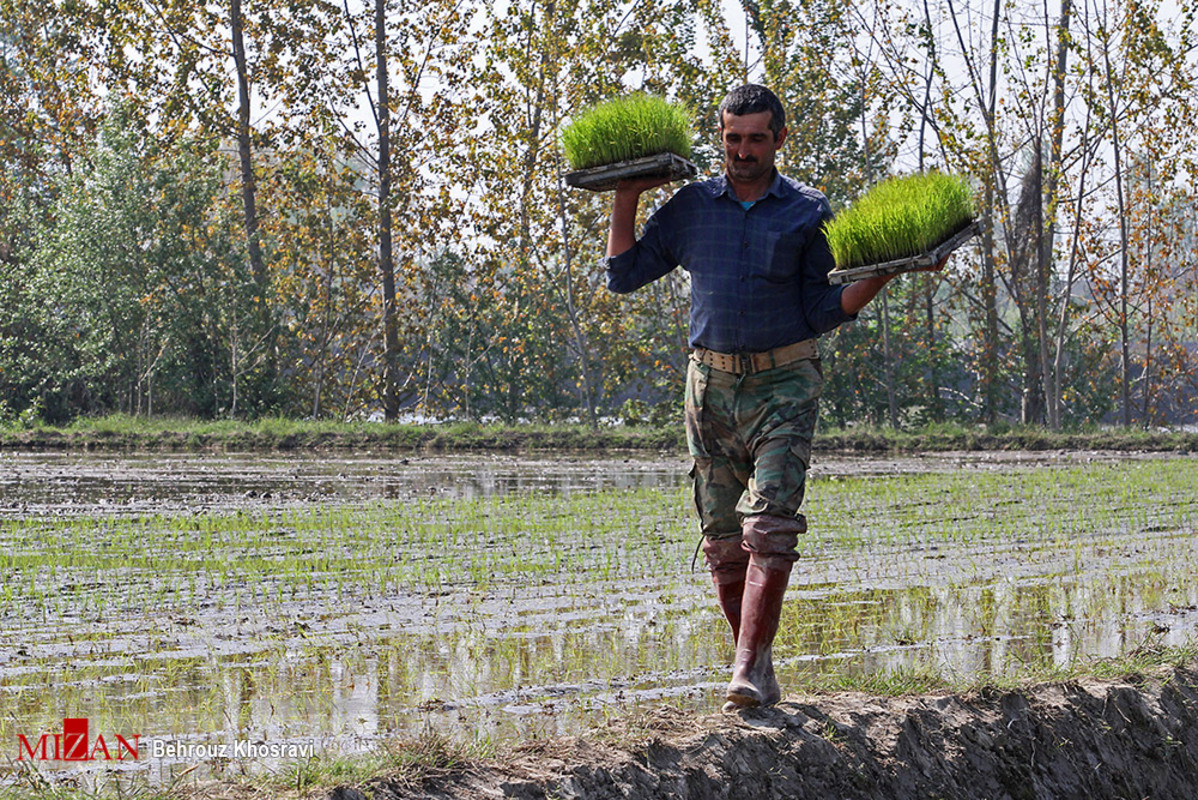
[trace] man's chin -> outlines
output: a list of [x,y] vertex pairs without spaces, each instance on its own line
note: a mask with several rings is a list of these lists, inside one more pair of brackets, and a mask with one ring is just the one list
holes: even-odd
[[728,166],[728,174],[739,180],[755,180],[761,177],[766,173],[759,163],[733,163]]

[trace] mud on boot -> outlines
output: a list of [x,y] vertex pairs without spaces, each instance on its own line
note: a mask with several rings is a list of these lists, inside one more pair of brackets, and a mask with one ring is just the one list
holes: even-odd
[[781,700],[781,690],[776,678],[772,661],[772,644],[778,630],[783,600],[791,569],[791,563],[781,559],[753,555],[750,561],[743,598],[741,628],[737,646],[732,679],[727,688],[725,711],[772,705]]

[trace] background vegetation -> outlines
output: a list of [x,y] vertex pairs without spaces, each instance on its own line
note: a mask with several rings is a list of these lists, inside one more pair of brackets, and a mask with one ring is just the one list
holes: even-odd
[[[1034,8],[1008,0],[943,0],[939,3],[808,0],[716,4],[707,0],[512,0],[504,5],[455,0],[180,2],[176,0],[0,0],[0,419],[61,422],[99,413],[239,418],[273,415],[341,420],[367,416],[550,421],[675,413],[685,362],[687,281],[681,270],[626,299],[605,292],[600,267],[609,198],[562,188],[558,131],[573,114],[632,88],[663,95],[693,107],[709,144],[693,157],[716,171],[715,108],[728,87],[750,78],[778,90],[793,118],[782,169],[826,192],[837,208],[890,174],[935,168],[977,180],[981,243],[957,252],[947,274],[903,277],[858,321],[825,338],[828,421],[901,427],[943,420],[1069,427],[1103,420],[1142,425],[1195,419],[1198,265],[1194,253],[1194,5],[1192,0],[1067,0]],[[727,19],[745,20],[746,34],[733,33]]]

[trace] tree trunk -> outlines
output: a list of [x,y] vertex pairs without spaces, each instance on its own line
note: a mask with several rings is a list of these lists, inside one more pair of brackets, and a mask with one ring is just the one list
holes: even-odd
[[572,332],[574,336],[578,354],[581,374],[583,398],[590,426],[594,429],[598,429],[598,423],[592,379],[590,372],[587,340],[579,318],[572,275],[572,262],[571,251],[568,239],[568,222],[564,198],[563,179],[559,177],[557,187],[559,211],[561,218],[566,291],[566,305]]
[[956,13],[953,0],[945,0],[962,50],[966,58],[979,109],[986,127],[986,156],[988,160],[982,177],[984,189],[981,214],[982,230],[982,273],[979,292],[984,315],[978,373],[983,421],[993,425],[997,420],[999,397],[999,321],[997,305],[997,279],[995,253],[995,221],[1001,217],[997,210],[1000,200],[1005,201],[1005,181],[995,128],[998,82],[998,38],[1004,0],[994,0],[990,46],[989,79],[984,89],[979,69],[974,68]]
[[259,317],[258,336],[267,336],[270,329],[270,312],[268,302],[268,278],[261,249],[259,235],[259,222],[256,207],[256,181],[253,169],[250,123],[250,85],[243,33],[244,23],[241,10],[241,0],[231,0],[231,10],[230,19],[234,61],[238,87],[237,137],[243,210],[243,226],[246,238],[252,278],[256,288]]
[[1043,242],[1044,213],[1043,208],[1043,167],[1040,138],[1036,137],[1032,142],[1034,150],[1031,164],[1022,181],[1021,191],[1013,222],[1008,231],[1012,293],[1017,306],[1020,319],[1020,338],[1023,373],[1021,422],[1029,426],[1044,423],[1045,399],[1043,391],[1043,376],[1046,348],[1046,329],[1042,315],[1046,310],[1043,295],[1044,266],[1041,262],[1044,253]]
[[1114,77],[1110,54],[1110,34],[1108,31],[1102,44],[1105,70],[1105,78],[1111,130],[1120,236],[1120,269],[1118,311],[1118,324],[1120,339],[1120,388],[1121,422],[1126,427],[1130,427],[1132,418],[1131,393],[1131,374],[1129,294],[1130,290],[1129,237],[1122,168],[1122,145],[1119,134],[1118,111],[1114,90]]
[[399,406],[398,353],[399,349],[394,263],[392,248],[391,172],[390,159],[390,102],[387,63],[386,18],[386,0],[375,0],[375,51],[376,55],[378,154],[378,190],[377,194],[379,243],[378,261],[383,293],[383,386],[382,397],[385,421],[393,422],[398,418]]
[[[1080,221],[1086,194],[1086,185],[1091,154],[1089,150],[1083,157],[1079,173],[1074,217],[1075,223],[1070,250],[1070,255],[1065,284],[1062,291],[1060,308],[1057,323],[1053,369],[1055,385],[1055,399],[1057,407],[1057,423],[1063,425],[1063,379],[1064,343],[1071,301],[1072,287],[1075,281],[1081,250],[1080,240],[1081,236]],[[1090,121],[1088,113],[1082,140],[1088,142]]]
[[[1145,428],[1149,426],[1151,420],[1152,400],[1155,394],[1153,390],[1151,373],[1153,361],[1153,347],[1154,307],[1152,294],[1149,292],[1145,305],[1145,323],[1144,362],[1141,379],[1142,389],[1142,401],[1141,423]],[[1153,217],[1153,166],[1150,162],[1147,166],[1147,194],[1149,199],[1147,205],[1147,229],[1144,239],[1143,269],[1146,275],[1152,276],[1153,260],[1153,233],[1152,229]]]
[[987,108],[988,145],[992,162],[990,173],[988,214],[989,246],[987,262],[983,271],[986,324],[985,336],[986,340],[984,357],[987,361],[986,402],[986,421],[992,425],[997,419],[998,403],[998,367],[999,345],[997,295],[997,277],[995,268],[993,232],[994,228],[996,191],[1006,191],[998,181],[1001,174],[1001,161],[998,154],[994,129],[995,106],[997,101],[998,36],[1003,0],[995,0],[992,19],[990,75],[989,82],[989,104]]
[[[1063,147],[1065,96],[1065,77],[1069,47],[1069,34],[1072,0],[1061,0],[1061,17],[1057,29],[1057,56],[1054,71],[1054,94],[1052,115],[1050,121],[1050,161],[1047,172],[1045,192],[1046,212],[1041,256],[1043,295],[1046,301],[1049,290],[1048,282],[1053,270],[1056,219],[1060,200],[1060,181],[1063,171]],[[1047,313],[1046,307],[1040,314],[1043,330],[1041,335],[1048,425],[1053,430],[1060,430],[1062,426],[1061,412],[1062,376],[1060,372],[1060,329],[1057,337],[1058,347],[1049,368]],[[1066,324],[1066,316],[1069,306],[1068,286],[1062,301],[1061,327]]]
[[[935,422],[943,422],[944,410],[940,399],[936,349],[935,295],[938,279],[933,275],[927,275],[923,281],[924,289],[926,332],[925,348],[928,356],[927,387],[927,398],[929,418]],[[918,168],[921,174],[925,169],[925,136],[928,120],[928,110],[931,104],[931,97],[935,72],[930,64],[925,79],[924,95],[918,137]],[[932,23],[928,2],[924,0],[923,5],[926,24],[931,28]]]
[[883,337],[883,354],[885,366],[885,377],[889,425],[893,429],[899,429],[898,408],[894,382],[893,354],[888,296],[887,288],[883,287],[881,294]]

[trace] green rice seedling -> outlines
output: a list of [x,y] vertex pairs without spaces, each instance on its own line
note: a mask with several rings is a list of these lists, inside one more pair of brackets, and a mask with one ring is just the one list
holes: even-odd
[[964,227],[973,219],[972,191],[966,178],[932,172],[892,178],[878,184],[825,225],[825,232],[838,269],[881,263],[924,254]]
[[669,152],[686,158],[690,156],[693,133],[690,110],[683,105],[643,93],[634,93],[595,106],[579,115],[562,130],[560,137],[564,154],[572,169],[579,170]]

